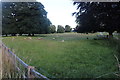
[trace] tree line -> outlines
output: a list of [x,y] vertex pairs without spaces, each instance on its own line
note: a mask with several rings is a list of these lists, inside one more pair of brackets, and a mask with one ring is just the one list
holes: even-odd
[[[64,32],[71,32],[72,30],[71,26],[68,25],[65,25],[65,28],[62,25],[59,25],[57,27],[55,25],[52,25],[49,28],[50,33],[64,33]],[[57,29],[56,29],[57,28]]]
[[34,34],[42,34],[55,33],[59,33],[70,32],[72,30],[70,26],[68,25],[65,26],[65,29],[62,25],[58,25],[58,27],[56,31],[56,27],[54,24],[53,26],[51,22],[47,17],[47,13],[45,9],[44,5],[39,2],[2,2],[2,34],[7,36],[8,34],[12,34],[10,35],[15,36],[17,34],[21,35],[24,34],[28,34],[29,36],[33,35],[34,37]]

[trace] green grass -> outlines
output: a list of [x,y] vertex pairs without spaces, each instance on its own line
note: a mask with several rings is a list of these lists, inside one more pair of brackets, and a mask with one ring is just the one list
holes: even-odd
[[[96,39],[96,35],[95,34],[91,34],[85,35],[87,34],[80,34],[74,33],[68,34],[43,34],[32,37],[32,40],[25,40],[26,36],[18,37],[13,37],[16,39],[12,40],[12,37],[4,37],[3,41],[9,48],[14,49],[16,54],[24,61],[30,65],[33,66],[35,66],[38,71],[48,77],[54,78],[52,77],[61,78],[95,78],[100,76],[106,74],[118,71],[117,63],[116,60],[113,55],[118,53],[117,52],[116,49],[112,46],[114,45],[110,43],[109,40],[94,40],[95,37]],[[109,75],[102,76],[102,78],[112,78],[117,77],[113,74],[109,74]],[[38,38],[43,38],[40,40],[38,40]],[[64,40],[64,42],[61,41]]]

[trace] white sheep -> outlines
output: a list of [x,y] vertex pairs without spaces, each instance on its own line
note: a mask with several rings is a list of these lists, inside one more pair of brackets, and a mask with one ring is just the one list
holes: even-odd
[[54,37],[53,40],[55,39]]
[[60,41],[63,42],[64,42],[64,40]]
[[27,38],[31,40],[33,38],[29,37]]
[[38,38],[38,40],[42,40],[42,38]]

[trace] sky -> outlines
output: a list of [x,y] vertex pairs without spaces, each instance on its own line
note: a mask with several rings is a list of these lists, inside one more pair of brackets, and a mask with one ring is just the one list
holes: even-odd
[[69,25],[73,28],[77,27],[76,26],[75,20],[75,16],[72,16],[72,13],[76,11],[76,6],[73,6],[73,4],[72,0],[37,0],[37,1],[42,3],[44,6],[46,11],[48,12],[47,16],[50,20],[52,23],[52,24],[57,26],[58,25],[63,25],[61,26]]

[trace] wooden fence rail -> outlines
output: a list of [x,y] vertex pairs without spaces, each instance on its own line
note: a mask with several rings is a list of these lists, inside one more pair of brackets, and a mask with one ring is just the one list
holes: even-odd
[[12,78],[43,78],[45,80],[49,80],[49,79],[40,73],[35,70],[34,67],[30,66],[23,61],[17,56],[8,48],[3,44],[2,45],[2,57],[3,65],[2,63],[3,67],[2,65],[3,69],[3,78],[9,78],[7,77]]

